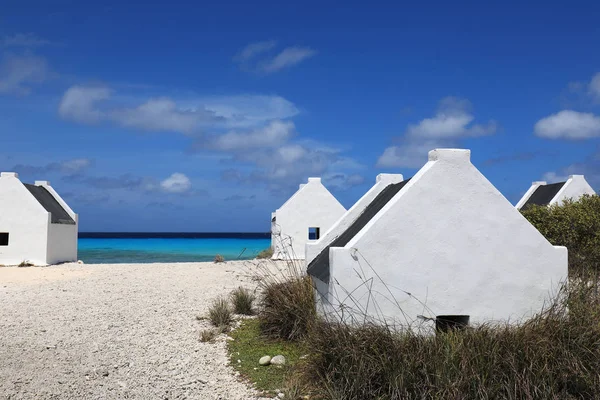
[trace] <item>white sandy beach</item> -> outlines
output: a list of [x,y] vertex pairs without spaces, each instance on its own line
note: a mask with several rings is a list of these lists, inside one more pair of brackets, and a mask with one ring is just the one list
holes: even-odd
[[92,265],[66,264],[48,267],[0,267],[0,398],[14,399],[254,399],[257,395],[248,385],[242,382],[228,363],[224,337],[212,344],[199,342],[199,332],[209,327],[209,322],[196,320],[196,315],[205,315],[211,300],[241,285],[254,289],[256,285],[254,261],[237,261],[224,264],[204,263],[188,263]]

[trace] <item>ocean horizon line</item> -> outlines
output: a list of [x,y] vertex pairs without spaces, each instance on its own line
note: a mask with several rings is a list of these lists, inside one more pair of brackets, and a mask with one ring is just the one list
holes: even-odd
[[141,239],[146,238],[181,238],[200,239],[204,238],[209,239],[261,239],[270,238],[271,232],[113,232],[92,231],[88,232],[78,232],[78,238],[83,239],[92,239],[96,238],[100,239],[115,238]]

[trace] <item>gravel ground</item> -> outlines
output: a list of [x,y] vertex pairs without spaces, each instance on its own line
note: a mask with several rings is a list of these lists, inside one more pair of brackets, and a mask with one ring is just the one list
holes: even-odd
[[256,399],[256,393],[240,379],[228,364],[224,334],[214,343],[199,342],[199,331],[208,328],[208,322],[195,320],[196,315],[205,315],[212,300],[240,285],[255,288],[257,283],[252,279],[255,269],[247,262],[230,262],[225,264],[204,263],[89,265],[67,264],[57,266],[21,268],[11,267],[0,268],[0,398],[19,399]]

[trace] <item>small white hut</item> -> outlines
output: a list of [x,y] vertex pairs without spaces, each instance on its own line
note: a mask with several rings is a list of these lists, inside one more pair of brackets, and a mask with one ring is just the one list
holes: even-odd
[[530,188],[516,205],[517,209],[521,210],[533,205],[538,205],[543,206],[557,204],[562,204],[565,200],[570,199],[577,200],[584,195],[594,195],[595,192],[585,179],[583,175],[571,175],[566,181],[550,184],[544,181],[539,181],[533,182]]
[[278,209],[271,215],[273,259],[305,259],[305,244],[310,240],[318,240],[322,232],[326,232],[345,212],[345,209],[321,182],[321,178],[308,178],[308,183],[300,185],[299,190]]
[[334,241],[340,239],[340,237],[348,228],[380,194],[386,188],[389,195],[393,195],[394,186],[403,181],[403,176],[400,174],[381,174],[377,175],[375,184],[348,210],[316,241],[309,241],[306,245],[305,258],[307,266],[317,257],[322,253],[321,257],[328,256],[328,251],[322,252],[329,246],[336,247]]
[[367,318],[411,325],[423,317],[432,318],[443,316],[469,316],[471,322],[519,320],[541,310],[545,303],[567,276],[567,248],[551,245],[470,162],[470,150],[438,149],[429,152],[429,161],[411,178],[396,184],[394,196],[378,196],[335,242],[335,246],[328,246],[325,257],[316,257],[307,268],[316,284],[323,312],[335,318],[351,321]]
[[15,265],[25,261],[38,265],[44,265],[77,260],[77,249],[78,217],[50,185],[48,181],[37,181],[33,184],[24,184],[19,179],[17,173],[11,172],[1,172],[0,177],[0,264],[7,265]]

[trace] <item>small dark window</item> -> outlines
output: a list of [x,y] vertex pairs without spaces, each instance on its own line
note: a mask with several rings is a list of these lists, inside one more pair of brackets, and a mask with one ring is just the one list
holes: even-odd
[[318,240],[320,237],[320,228],[318,227],[309,227],[308,235],[308,239],[311,240]]
[[1,233],[0,231],[0,246],[8,246],[9,240],[9,233]]
[[453,330],[463,330],[469,325],[470,317],[469,315],[437,315],[436,318],[436,332],[447,332]]

